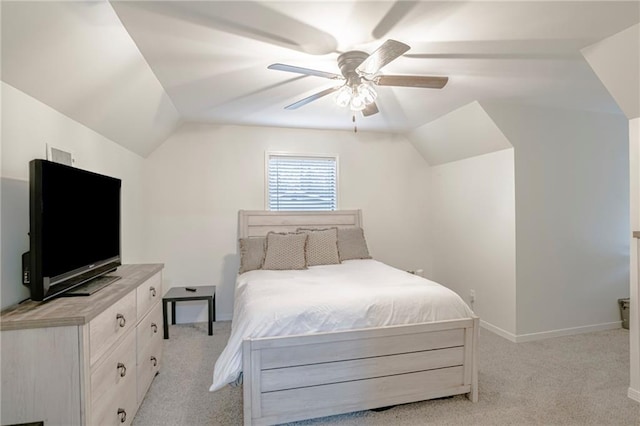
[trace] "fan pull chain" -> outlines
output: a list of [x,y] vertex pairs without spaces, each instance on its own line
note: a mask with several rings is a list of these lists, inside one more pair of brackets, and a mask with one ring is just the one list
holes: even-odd
[[352,117],[352,121],[354,124],[354,133],[357,133],[357,125],[355,124],[356,122],[355,114],[353,114]]

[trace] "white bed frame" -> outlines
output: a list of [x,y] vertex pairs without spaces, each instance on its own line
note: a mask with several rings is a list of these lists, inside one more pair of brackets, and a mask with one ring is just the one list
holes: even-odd
[[[479,325],[479,318],[474,316],[466,319],[303,335],[248,339],[243,342],[243,379],[244,425],[270,425],[467,393],[471,401],[476,402],[478,398],[478,386],[476,357]],[[299,227],[347,227],[362,226],[361,210],[345,210],[326,212],[239,211],[239,237],[264,236],[270,231],[280,232],[294,231]]]

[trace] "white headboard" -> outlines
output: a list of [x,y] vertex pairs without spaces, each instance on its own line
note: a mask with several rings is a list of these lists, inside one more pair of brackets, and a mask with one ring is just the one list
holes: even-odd
[[278,232],[295,232],[298,227],[310,227],[314,228],[327,227],[337,227],[341,228],[350,227],[362,227],[362,219],[361,210],[347,210],[312,212],[278,211],[257,211],[239,210],[239,237],[242,238],[260,236],[265,236],[269,231]]

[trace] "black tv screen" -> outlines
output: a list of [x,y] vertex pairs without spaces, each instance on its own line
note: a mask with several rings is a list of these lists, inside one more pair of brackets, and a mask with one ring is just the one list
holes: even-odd
[[90,280],[113,270],[120,265],[120,198],[121,180],[115,178],[44,160],[32,160],[30,164],[30,251],[31,299],[36,300],[45,300],[69,290]]

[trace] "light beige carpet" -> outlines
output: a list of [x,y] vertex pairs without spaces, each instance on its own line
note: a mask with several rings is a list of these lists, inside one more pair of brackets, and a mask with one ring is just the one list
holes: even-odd
[[[629,374],[629,332],[622,329],[516,344],[482,329],[479,350],[479,403],[473,404],[463,396],[403,405],[381,412],[366,411],[302,422],[298,425],[640,425],[640,405],[627,397]],[[242,393],[240,388],[227,387],[215,393],[208,392],[215,361],[227,342],[230,329],[230,322],[217,322],[214,327],[214,336],[207,336],[206,324],[170,326],[170,340],[165,340],[163,364],[133,422],[135,426],[154,425],[242,425]]]

